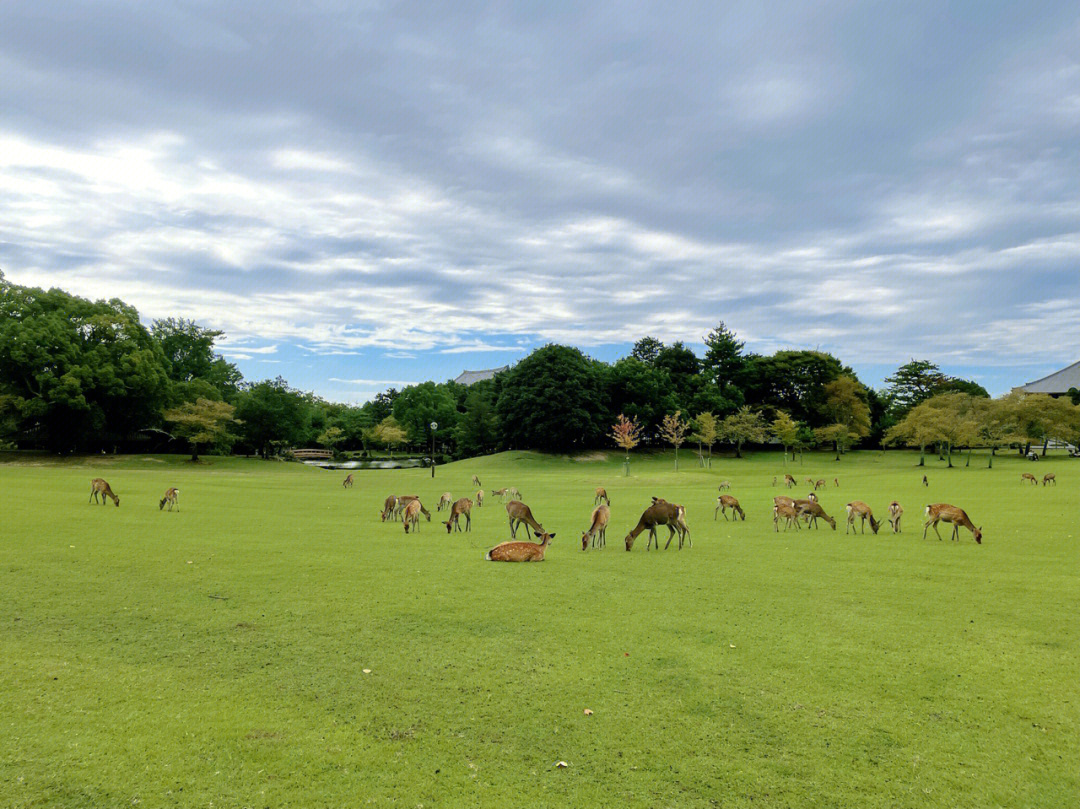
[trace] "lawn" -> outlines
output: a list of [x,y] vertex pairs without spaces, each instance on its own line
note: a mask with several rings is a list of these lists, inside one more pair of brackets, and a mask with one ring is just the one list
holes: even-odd
[[[948,470],[934,457],[923,471],[909,453],[850,452],[840,463],[822,454],[785,466],[779,453],[716,459],[711,470],[698,469],[684,450],[677,474],[669,454],[636,458],[626,478],[617,452],[571,458],[512,452],[428,470],[357,471],[354,489],[342,489],[344,473],[258,460],[219,459],[197,466],[169,456],[0,463],[0,807],[622,806],[1065,807],[1080,805],[1080,462],[1061,457],[1034,464],[1009,456]],[[473,512],[473,533],[447,535],[436,512],[416,536],[378,518],[387,493],[418,493],[432,509],[442,491],[471,496],[473,473],[490,489],[514,484],[555,539],[542,565],[484,563],[485,549],[509,538],[505,511],[495,498]],[[820,500],[839,530],[773,532],[772,478],[784,473],[830,480]],[[646,552],[644,535],[628,554],[622,540],[654,494],[685,505],[694,548]],[[981,547],[962,529],[959,542],[922,537],[922,506],[943,501],[964,507],[985,533]],[[843,503],[862,498],[882,517],[894,497],[906,507],[904,533],[844,536]],[[599,484],[613,499],[607,550],[582,553],[579,543]],[[713,522],[717,482],[729,479],[748,516],[745,523]],[[122,505],[87,505],[91,477],[107,478]],[[1022,486],[1024,471],[1058,473],[1058,487]],[[179,486],[179,512],[158,511],[166,487]]]

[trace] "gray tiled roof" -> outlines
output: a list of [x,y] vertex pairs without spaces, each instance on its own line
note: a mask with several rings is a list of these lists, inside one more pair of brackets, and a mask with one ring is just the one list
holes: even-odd
[[1075,387],[1080,389],[1080,361],[1042,378],[1021,386],[1019,390],[1029,393],[1064,394],[1071,388]]
[[493,378],[496,374],[507,370],[510,366],[503,366],[498,368],[474,371],[465,371],[454,380],[455,383],[468,386],[477,382]]

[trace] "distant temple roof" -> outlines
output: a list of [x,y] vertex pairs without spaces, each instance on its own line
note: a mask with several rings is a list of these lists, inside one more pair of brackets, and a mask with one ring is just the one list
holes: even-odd
[[1080,361],[1063,369],[1042,378],[1019,387],[1018,389],[1027,393],[1041,393],[1055,395],[1064,395],[1069,389],[1074,387],[1080,389]]
[[509,366],[507,365],[501,367],[492,369],[472,371],[464,371],[453,381],[458,384],[468,386],[480,381],[491,379],[498,373],[508,370]]

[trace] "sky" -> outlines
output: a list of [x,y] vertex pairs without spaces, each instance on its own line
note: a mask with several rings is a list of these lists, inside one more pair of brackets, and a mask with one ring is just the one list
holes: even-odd
[[809,348],[833,352],[872,386],[910,358],[928,359],[999,394],[1080,359],[1080,7],[1074,2],[566,3],[168,2],[9,0],[0,4],[0,270],[15,284],[54,286],[94,299],[120,297],[145,318],[184,317],[226,332],[219,349],[252,380],[278,376],[333,400],[360,402],[387,388],[515,362],[548,341],[572,344],[598,359],[615,360],[645,334],[701,349],[702,336],[722,320],[755,352]]

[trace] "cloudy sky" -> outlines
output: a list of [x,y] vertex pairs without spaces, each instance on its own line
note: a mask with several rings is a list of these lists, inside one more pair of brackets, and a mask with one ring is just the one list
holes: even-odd
[[1080,13],[1077,3],[715,3],[685,4],[278,2],[101,2],[7,0],[0,5],[0,267],[10,281],[129,301],[146,318],[181,315],[228,332],[223,350],[251,378],[282,376],[332,399],[362,401],[383,388],[511,362],[550,340],[571,343],[604,360],[622,356],[640,335],[693,343],[722,319],[757,351],[814,347],[835,352],[872,385],[909,357],[933,359],[949,372],[975,377],[996,393],[1080,359]]

